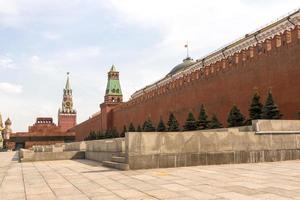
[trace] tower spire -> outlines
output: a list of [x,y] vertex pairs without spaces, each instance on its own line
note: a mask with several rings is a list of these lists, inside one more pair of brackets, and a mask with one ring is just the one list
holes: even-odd
[[76,112],[73,108],[73,107],[72,90],[70,85],[70,81],[69,72],[67,72],[67,79],[65,87],[63,91],[63,95],[62,108],[60,110],[61,113],[68,114],[75,114]]
[[70,76],[69,78],[70,73],[68,71],[67,73],[67,78],[65,87],[63,90],[63,96],[62,105],[58,113],[58,126],[60,127],[61,131],[66,131],[75,126],[76,124],[76,118],[77,116],[76,111],[73,107],[72,88],[71,90],[70,81]]
[[67,72],[67,79],[65,88],[66,90],[70,90],[71,89],[70,85],[69,76],[70,72]]

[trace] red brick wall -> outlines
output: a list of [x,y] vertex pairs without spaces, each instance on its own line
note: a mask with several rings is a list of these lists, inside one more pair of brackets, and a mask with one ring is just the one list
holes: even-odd
[[58,126],[59,126],[61,131],[64,132],[65,132],[76,125],[76,114],[71,115],[67,114],[59,114],[58,117]]
[[[250,48],[244,53],[237,54],[235,58],[239,58],[237,64],[234,63],[236,59],[232,59],[231,67],[227,59],[225,69],[221,69],[221,62],[207,68],[210,71],[208,76],[203,76],[197,79],[195,74],[192,75],[195,80],[188,82],[189,77],[185,79],[186,83],[174,89],[173,88],[163,94],[148,98],[140,103],[124,105],[116,108],[113,113],[114,119],[114,125],[121,131],[124,125],[128,125],[132,121],[136,128],[139,123],[141,125],[149,115],[156,126],[161,115],[166,124],[170,112],[174,112],[175,116],[182,126],[186,119],[189,111],[191,111],[197,116],[201,104],[204,104],[210,117],[214,112],[225,126],[227,123],[227,115],[234,103],[239,107],[244,115],[248,117],[248,111],[254,89],[257,88],[262,97],[262,103],[264,103],[268,89],[272,89],[274,99],[283,114],[283,119],[297,119],[297,114],[300,110],[300,42],[294,30],[292,39],[292,43],[287,44],[283,42],[281,47],[276,48],[274,38],[272,41],[272,49],[263,51],[259,54],[256,47],[254,49],[254,57],[250,59]],[[282,41],[285,41],[285,35],[281,35]],[[211,74],[211,68],[215,70]],[[196,72],[199,76],[201,72]]]
[[[209,116],[215,113],[224,125],[227,125],[227,115],[234,103],[239,107],[244,115],[248,118],[248,110],[255,87],[262,96],[262,102],[264,103],[267,92],[271,87],[275,101],[283,114],[283,119],[293,119],[297,118],[297,112],[300,111],[300,48],[299,31],[293,31],[291,41],[287,41],[287,35],[285,34],[275,38],[262,44],[263,49],[259,53],[257,47],[250,48],[225,60],[220,61],[204,69],[199,70],[172,83],[168,84],[168,88],[164,87],[138,98],[125,103],[113,109],[111,115],[113,124],[111,126],[116,126],[119,132],[123,131],[123,126],[132,122],[136,128],[138,124],[142,125],[146,118],[149,116],[156,126],[161,115],[166,124],[170,112],[174,113],[181,126],[182,126],[187,117],[189,111],[193,111],[197,118],[200,105],[204,104]],[[101,130],[101,114],[73,128],[76,133],[76,140],[81,140],[88,135],[89,131],[94,129]],[[278,37],[281,42],[280,48],[278,45]]]
[[74,131],[76,133],[75,140],[77,141],[81,141],[85,139],[85,137],[87,137],[91,131],[95,131],[97,132],[102,130],[101,121],[101,115],[99,114],[77,125],[70,130],[70,131]]

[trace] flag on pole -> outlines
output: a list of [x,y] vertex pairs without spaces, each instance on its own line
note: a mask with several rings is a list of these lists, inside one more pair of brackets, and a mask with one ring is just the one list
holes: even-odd
[[189,53],[188,40],[184,46],[186,48],[187,52],[187,59],[189,57]]

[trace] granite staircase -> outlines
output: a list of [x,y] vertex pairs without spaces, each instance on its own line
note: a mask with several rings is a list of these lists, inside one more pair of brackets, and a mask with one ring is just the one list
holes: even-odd
[[125,152],[122,152],[116,155],[111,158],[111,161],[104,161],[102,162],[103,166],[104,166],[117,169],[122,170],[129,170],[129,164],[126,163],[126,161]]

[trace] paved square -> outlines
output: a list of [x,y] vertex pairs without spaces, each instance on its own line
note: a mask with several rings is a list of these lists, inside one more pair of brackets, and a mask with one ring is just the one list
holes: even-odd
[[157,169],[129,171],[119,171],[101,166],[101,164],[96,162],[84,160],[49,161],[45,162],[23,163],[18,163],[14,153],[0,153],[0,200],[10,200],[43,200],[58,199],[83,200],[87,199],[94,200],[107,200],[130,199],[134,200],[145,199],[168,199],[172,200],[199,199],[228,199],[239,200],[266,199],[273,200],[300,199],[300,161],[290,161],[271,163],[224,165],[187,167],[179,168]]

